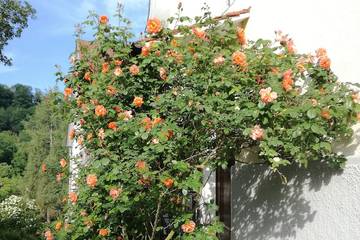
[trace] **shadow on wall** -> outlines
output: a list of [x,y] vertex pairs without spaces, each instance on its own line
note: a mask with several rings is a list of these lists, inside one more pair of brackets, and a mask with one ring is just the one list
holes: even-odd
[[280,170],[287,178],[289,184],[282,184],[279,175],[271,172],[267,166],[263,165],[235,165],[232,169],[232,239],[235,240],[295,239],[297,230],[312,222],[316,216],[317,212],[311,208],[310,202],[303,196],[304,190],[309,191],[319,191],[321,187],[330,183],[332,176],[342,174],[341,170],[333,169],[322,163],[314,162],[306,169],[293,166]]

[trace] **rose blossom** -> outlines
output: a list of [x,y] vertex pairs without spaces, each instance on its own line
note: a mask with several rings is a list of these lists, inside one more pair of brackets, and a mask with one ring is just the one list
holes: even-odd
[[264,131],[259,125],[255,125],[251,131],[251,133],[250,137],[254,140],[262,140],[264,136]]
[[262,102],[266,104],[269,103],[270,103],[276,99],[278,98],[277,93],[272,91],[271,87],[267,87],[269,88],[262,89],[259,91],[260,97]]
[[181,228],[184,233],[192,233],[195,229],[196,225],[195,222],[191,221],[190,221],[186,223],[181,225]]
[[111,196],[113,200],[117,199],[120,194],[121,194],[122,190],[123,189],[116,188],[112,188],[111,190],[110,188],[109,195]]
[[222,56],[217,56],[219,57],[214,58],[213,62],[215,66],[216,65],[218,66],[224,64],[225,60],[226,59]]
[[139,74],[140,70],[138,66],[134,64],[130,66],[129,70],[132,76],[133,75],[134,76]]
[[148,33],[154,34],[160,32],[162,28],[160,19],[159,19],[155,17],[150,19],[147,22],[147,27],[146,29]]
[[86,178],[86,182],[89,187],[94,188],[96,186],[97,182],[97,176],[94,174],[89,174]]

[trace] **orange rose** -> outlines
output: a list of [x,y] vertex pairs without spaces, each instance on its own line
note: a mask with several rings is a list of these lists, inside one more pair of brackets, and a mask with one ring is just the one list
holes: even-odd
[[223,56],[219,56],[215,58],[214,59],[213,61],[214,65],[218,66],[224,64],[225,62],[225,58]]
[[54,240],[54,237],[51,231],[49,230],[47,230],[44,235],[46,238],[46,240]]
[[118,66],[122,65],[123,61],[118,59],[116,60],[114,60],[114,64],[117,66]]
[[46,164],[43,163],[41,167],[42,172],[45,173],[47,171],[47,167]]
[[69,132],[69,139],[72,140],[74,139],[75,135],[75,130],[76,129],[72,128],[71,129]]
[[237,36],[238,40],[241,45],[245,45],[246,43],[246,39],[245,32],[243,28],[239,27],[237,30]]
[[102,117],[106,116],[107,112],[106,108],[102,105],[97,105],[95,109],[95,113],[98,117]]
[[112,96],[116,95],[117,91],[117,89],[115,87],[111,86],[107,86],[107,91],[106,91],[108,95]]
[[294,43],[292,39],[288,39],[290,40],[286,41],[286,47],[289,54],[294,54],[296,51],[294,45]]
[[114,71],[114,75],[118,77],[122,75],[123,73],[122,69],[120,67],[116,67]]
[[138,160],[135,165],[135,166],[137,170],[141,170],[141,171],[146,169],[147,168],[146,163],[146,162],[142,160]]
[[159,74],[161,79],[165,81],[167,78],[167,72],[165,68],[163,67],[162,66],[159,70]]
[[294,84],[293,80],[291,76],[292,74],[292,70],[290,69],[286,71],[283,75],[282,87],[283,87],[285,91],[289,91],[293,89],[292,85]]
[[247,65],[246,56],[243,52],[237,51],[232,54],[232,60],[233,64],[243,67],[246,67]]
[[86,72],[84,76],[84,79],[87,81],[91,81],[91,73],[90,72]]
[[318,58],[327,57],[327,50],[323,48],[320,48],[316,50],[316,57]]
[[329,70],[330,68],[331,62],[330,58],[329,58],[325,56],[326,57],[322,57],[318,60],[320,61],[318,62],[320,67],[326,70]]
[[149,19],[147,22],[147,31],[148,33],[155,34],[161,31],[162,27],[161,25],[161,21],[157,18],[156,17]]
[[128,121],[133,118],[132,111],[125,111],[122,113],[118,115],[125,121]]
[[79,123],[82,127],[86,122],[84,119],[80,119],[79,122]]
[[56,232],[57,231],[59,231],[62,227],[62,223],[61,222],[57,222],[55,225]]
[[102,73],[107,73],[109,70],[109,63],[103,63],[102,66]]
[[192,233],[195,229],[196,225],[195,222],[191,221],[188,221],[188,222],[182,225],[181,226],[182,231],[185,233]]
[[100,229],[99,231],[99,235],[102,236],[108,236],[109,232],[107,229]]
[[148,46],[143,46],[141,50],[141,55],[144,56],[148,56],[150,53],[150,47]]
[[108,128],[113,130],[116,131],[117,129],[117,123],[115,122],[112,122],[108,123]]
[[77,143],[80,145],[84,144],[83,143],[83,139],[84,141],[83,136],[79,136],[77,140]]
[[202,39],[206,39],[206,35],[205,31],[201,30],[201,28],[195,27],[193,28],[192,29],[193,34],[197,36],[197,37]]
[[358,122],[359,120],[360,122],[360,113],[357,113],[356,117]]
[[134,97],[133,104],[136,106],[134,107],[138,107],[138,108],[142,106],[144,102],[143,99],[144,98],[138,97]]
[[321,112],[321,117],[327,120],[331,119],[331,116],[329,110],[325,109],[322,109]]
[[89,174],[86,178],[86,182],[89,187],[94,188],[96,186],[97,182],[97,176],[94,174]]
[[64,90],[64,94],[65,98],[66,98],[72,94],[73,90],[72,88],[65,88]]
[[129,70],[132,76],[133,75],[134,76],[139,74],[140,70],[138,66],[134,64],[130,66]]
[[161,123],[163,121],[162,118],[158,117],[157,117],[153,119],[152,124],[154,126]]
[[255,125],[251,131],[251,135],[250,137],[254,140],[262,140],[264,136],[264,131],[259,125]]
[[166,178],[168,179],[163,180],[163,184],[164,184],[166,188],[171,188],[173,186],[174,182],[175,181],[171,178]]
[[69,192],[69,199],[72,203],[76,203],[78,199],[78,197],[76,193],[74,192]]
[[278,97],[276,92],[272,91],[271,87],[267,87],[269,88],[264,88],[259,91],[261,101],[266,104],[270,103],[276,99],[278,98],[276,97]]
[[100,16],[99,21],[101,24],[107,24],[109,20],[107,16]]
[[150,118],[149,117],[145,117],[147,118],[144,118],[142,122],[144,125],[145,130],[150,130],[152,127],[152,123]]
[[111,196],[113,200],[117,199],[120,194],[121,194],[122,190],[123,189],[116,188],[112,188],[111,190],[110,188],[109,195]]

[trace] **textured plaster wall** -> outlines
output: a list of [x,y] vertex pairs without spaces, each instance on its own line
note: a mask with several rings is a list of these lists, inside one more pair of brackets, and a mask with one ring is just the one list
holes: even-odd
[[271,173],[266,166],[258,165],[243,165],[237,164],[232,170],[232,240],[281,240],[285,239],[308,240],[351,240],[360,239],[360,156],[359,145],[360,139],[359,126],[355,126],[355,138],[349,142],[344,141],[335,147],[338,151],[342,150],[349,160],[344,170],[336,170],[317,162],[310,164],[309,169],[301,169],[294,166],[290,168],[283,168],[282,173],[288,178],[288,184],[284,185],[276,174]]
[[237,166],[234,170],[232,190],[233,195],[232,206],[232,222],[233,232],[232,239],[264,240],[281,239],[317,240],[321,239],[332,240],[351,240],[360,239],[360,206],[359,202],[360,194],[360,159],[351,159],[344,170],[338,172],[321,165],[313,166],[308,170],[292,168],[284,171],[289,180],[288,185],[282,185],[277,175],[270,174],[266,167],[258,166]]

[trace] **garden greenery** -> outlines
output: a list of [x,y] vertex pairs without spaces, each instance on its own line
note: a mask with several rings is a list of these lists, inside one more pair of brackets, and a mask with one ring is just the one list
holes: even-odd
[[39,210],[36,205],[34,200],[27,200],[18,196],[12,195],[0,202],[0,240],[13,239],[39,239],[36,236],[41,226],[39,216]]
[[227,167],[239,152],[250,148],[258,151],[259,159],[275,171],[284,165],[295,164],[306,167],[309,161],[321,161],[341,168],[346,158],[332,151],[332,144],[339,136],[352,136],[351,127],[359,117],[360,96],[351,90],[347,84],[339,82],[331,67],[331,62],[325,49],[320,49],[314,54],[296,54],[293,41],[278,31],[276,41],[263,40],[251,41],[247,40],[243,29],[230,20],[214,21],[207,12],[203,17],[170,19],[177,22],[176,31],[166,28],[157,18],[149,19],[147,26],[147,40],[135,43],[141,46],[141,53],[135,54],[129,40],[132,36],[129,31],[127,19],[120,18],[124,24],[117,27],[110,25],[106,16],[90,18],[85,22],[96,30],[93,42],[86,44],[78,44],[78,49],[71,58],[73,64],[69,75],[59,77],[66,83],[65,94],[79,127],[70,131],[70,136],[86,149],[90,158],[80,173],[78,181],[79,188],[77,192],[70,192],[67,214],[56,222],[55,229],[49,229],[45,234],[51,240],[56,233],[66,239],[218,239],[216,234],[222,231],[222,224],[215,218],[210,222],[201,222],[198,214],[204,167]]

